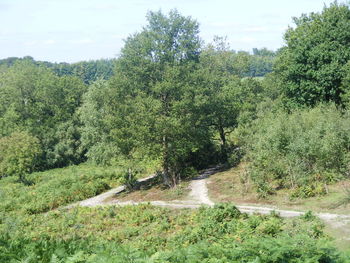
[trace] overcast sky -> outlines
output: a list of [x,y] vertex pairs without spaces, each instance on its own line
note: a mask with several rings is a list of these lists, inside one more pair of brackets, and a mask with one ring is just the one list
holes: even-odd
[[123,45],[123,40],[129,35],[142,29],[146,24],[145,16],[148,10],[168,12],[170,9],[177,8],[182,15],[190,16],[200,23],[200,35],[206,42],[210,42],[215,35],[227,36],[232,49],[250,51],[255,47],[265,47],[275,50],[283,45],[283,33],[292,22],[292,17],[305,13],[321,11],[326,3],[327,7],[334,0],[199,0],[0,0],[0,59],[12,56],[20,57],[29,55],[38,60],[45,60],[55,62],[74,62],[85,60],[116,57]]

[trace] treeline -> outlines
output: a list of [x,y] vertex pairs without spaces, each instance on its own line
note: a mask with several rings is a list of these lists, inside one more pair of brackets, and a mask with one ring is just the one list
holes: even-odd
[[[17,63],[27,61],[37,66],[40,66],[51,69],[56,75],[61,76],[69,75],[70,76],[75,76],[83,80],[85,84],[89,85],[98,80],[101,79],[107,80],[111,78],[114,72],[116,59],[104,59],[85,61],[74,63],[67,63],[63,62],[59,63],[54,63],[46,61],[40,61],[34,60],[34,58],[30,56],[26,56],[22,58],[16,57],[11,57],[3,59],[0,59],[0,71],[6,70],[8,68],[13,66]],[[246,64],[243,70],[244,77],[262,77],[273,71],[273,63],[276,57],[276,52],[263,48],[259,49],[254,47],[251,54],[245,51],[241,51],[229,50],[233,56],[239,57]]]
[[4,59],[0,60],[0,70],[13,66],[17,63],[25,62],[29,62],[34,65],[39,66],[51,69],[56,75],[61,76],[75,76],[81,79],[84,83],[88,85],[99,79],[109,79],[113,75],[114,65],[115,59],[101,59],[97,60],[85,61],[80,62],[71,64],[67,63],[55,63],[44,61],[36,61],[33,57],[28,56],[21,58],[15,57],[11,57]]
[[286,45],[276,53],[265,49],[254,49],[253,54],[233,51],[224,39],[217,37],[211,44],[203,46],[199,33],[199,24],[190,17],[184,17],[175,10],[166,15],[160,12],[149,12],[147,18],[148,24],[139,32],[128,37],[119,57],[114,60],[100,60],[73,64],[38,62],[29,57],[21,59],[11,58],[0,61],[0,176],[23,175],[35,169],[45,169],[79,163],[88,160],[98,164],[123,166],[131,178],[146,166],[151,166],[160,171],[167,186],[173,186],[182,178],[192,175],[194,171],[212,164],[222,163],[235,164],[243,157],[250,161],[250,174],[262,196],[273,193],[277,188],[295,188],[295,195],[309,196],[325,192],[325,184],[344,178],[348,173],[350,145],[348,108],[350,75],[350,32],[347,27],[350,20],[349,5],[334,2],[320,13],[314,13],[295,19],[296,27],[288,29],[285,35]]

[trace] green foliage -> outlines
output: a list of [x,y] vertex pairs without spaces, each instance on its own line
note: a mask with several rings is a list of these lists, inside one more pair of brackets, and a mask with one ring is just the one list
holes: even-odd
[[343,206],[348,206],[350,203],[350,188],[345,188],[344,191],[344,197],[342,197],[340,201],[336,202],[335,204],[330,207],[335,208]]
[[0,195],[1,199],[0,208],[0,221],[3,221],[9,215],[18,214],[35,214],[49,211],[63,205],[65,205],[94,196],[118,184],[123,170],[109,167],[99,167],[88,165],[82,165],[78,166],[73,166],[51,170],[44,172],[37,172],[29,175],[25,178],[34,184],[26,186],[18,182],[12,177],[4,178],[0,180]]
[[82,135],[81,139],[83,147],[87,149],[87,157],[95,163],[105,165],[110,164],[111,159],[115,158],[118,154],[116,145],[120,136],[113,136],[116,123],[115,120],[113,109],[118,102],[113,95],[113,91],[109,87],[106,81],[100,80],[89,86],[88,90],[83,97],[83,103],[79,111],[79,116],[82,123],[84,124],[82,128]]
[[[323,224],[309,212],[301,218],[286,220],[274,213],[268,216],[243,214],[232,204],[220,204],[210,208],[174,211],[145,205],[120,207],[76,208],[61,208],[67,204],[94,196],[122,182],[132,189],[138,177],[146,172],[158,170],[167,185],[174,186],[180,179],[193,177],[197,169],[221,161],[236,165],[245,152],[251,165],[250,174],[262,197],[282,188],[293,188],[292,197],[307,197],[324,194],[327,185],[349,175],[350,123],[349,112],[341,112],[332,105],[321,105],[311,109],[298,109],[288,113],[282,108],[293,109],[290,105],[315,105],[321,101],[331,101],[349,107],[350,90],[349,11],[348,5],[333,3],[321,13],[295,19],[296,28],[290,28],[285,35],[287,46],[279,50],[276,72],[266,75],[273,67],[276,53],[265,49],[254,49],[253,54],[231,51],[223,39],[217,37],[213,44],[202,48],[198,23],[190,17],[184,17],[174,10],[165,15],[160,12],[148,12],[147,25],[139,32],[128,37],[118,59],[81,62],[72,64],[41,62],[29,57],[0,60],[0,201],[0,262],[209,262],[346,262],[350,258],[342,258],[330,243],[323,231]],[[81,165],[26,175],[36,168],[60,167],[85,161],[86,159],[102,166]],[[9,175],[25,176],[33,184],[25,186]]]
[[312,13],[309,15],[303,15],[299,18],[294,19],[296,26],[295,28],[290,27],[285,34],[285,38],[287,46],[282,49],[276,64],[276,70],[283,82],[282,89],[287,98],[294,104],[309,105],[313,106],[319,102],[327,102],[332,101],[337,104],[345,103],[342,99],[343,94],[348,92],[348,87],[341,86],[346,73],[346,65],[350,59],[349,39],[350,35],[349,27],[350,11],[348,4],[339,4],[335,2],[328,7],[325,7],[321,13]]
[[289,114],[282,111],[270,113],[263,115],[250,127],[245,136],[248,144],[248,157],[251,162],[251,176],[258,186],[259,191],[263,195],[271,193],[280,188],[291,188],[295,189],[293,196],[308,197],[326,193],[325,184],[332,183],[348,175],[349,155],[349,144],[350,140],[349,135],[350,121],[348,113],[343,114],[332,105],[321,105],[313,109],[303,109],[297,110]]
[[55,137],[56,141],[52,151],[50,151],[50,158],[55,166],[62,167],[70,165],[76,165],[86,160],[85,156],[86,148],[82,145],[81,140],[81,123],[77,118],[75,114],[71,119],[65,122],[58,124],[54,137]]
[[341,97],[342,101],[347,108],[349,109],[350,103],[350,60],[344,67],[344,77],[342,80],[341,87],[344,92]]
[[136,186],[137,182],[136,176],[137,174],[137,172],[135,172],[130,169],[126,170],[128,171],[125,171],[122,177],[121,183],[124,185],[125,185],[126,189],[129,191],[133,190]]
[[39,67],[43,67],[51,69],[56,75],[61,76],[74,76],[79,78],[86,84],[91,84],[97,80],[101,79],[108,80],[113,74],[113,70],[115,65],[115,59],[104,59],[84,61],[76,63],[68,64],[70,63],[55,63],[44,61],[37,61],[32,57],[26,56],[22,58],[15,57],[11,57],[4,59],[0,59],[0,66],[7,68],[12,66],[21,61],[26,61]]
[[253,51],[253,55],[252,55],[250,60],[249,71],[246,76],[255,77],[262,77],[269,73],[273,72],[273,66],[275,61],[276,55],[276,53],[272,51],[265,48],[260,49],[254,48]]
[[52,67],[53,71],[60,76],[69,75],[79,77],[84,83],[89,85],[96,81],[101,79],[106,80],[112,77],[115,64],[115,59],[100,59],[98,60],[94,60],[86,61],[70,64],[65,63],[55,64]]
[[198,210],[171,210],[145,205],[121,207],[77,208],[68,211],[60,210],[52,211],[44,215],[33,215],[26,218],[18,218],[10,222],[3,222],[0,226],[0,261],[7,262],[18,260],[29,262],[151,262],[249,262],[346,262],[334,248],[324,234],[322,225],[318,220],[311,217],[307,220],[300,218],[289,220],[284,220],[273,215],[267,216],[241,214],[233,205],[222,204],[212,208],[202,208]]
[[[7,136],[16,131],[26,131],[39,139],[43,153],[40,168],[54,167],[66,165],[84,160],[81,155],[83,151],[79,153],[77,143],[68,143],[69,138],[79,139],[80,135],[77,129],[77,122],[73,121],[76,108],[80,105],[80,99],[86,88],[78,78],[68,76],[58,77],[49,70],[43,67],[39,67],[27,60],[15,63],[15,64],[1,73],[0,82],[0,136]],[[70,130],[68,134],[62,135],[61,129],[65,129]],[[74,156],[75,160],[68,161],[67,159]]]
[[206,137],[206,132],[200,125],[199,118],[194,112],[193,106],[195,87],[190,85],[191,81],[191,74],[194,70],[194,64],[198,59],[200,45],[197,22],[188,17],[183,17],[176,11],[171,11],[167,17],[160,12],[150,12],[147,18],[149,23],[141,32],[128,37],[117,63],[115,77],[109,82],[99,82],[92,86],[84,98],[84,104],[81,109],[81,119],[85,126],[83,133],[83,142],[88,148],[88,157],[102,163],[107,163],[122,156],[123,159],[139,159],[146,156],[153,161],[162,163],[164,174],[165,184],[174,185],[188,165],[187,161],[190,154],[197,151]]
[[0,177],[13,176],[18,176],[21,181],[25,181],[25,176],[33,171],[38,163],[38,158],[41,152],[41,151],[38,139],[25,132],[15,132],[8,136],[0,138]]
[[205,125],[214,131],[211,132],[212,137],[220,141],[220,161],[227,162],[230,152],[233,147],[227,139],[230,133],[237,127],[239,122],[243,122],[250,118],[249,116],[255,109],[256,105],[259,100],[260,83],[250,78],[241,81],[242,72],[238,69],[244,71],[245,66],[241,64],[237,63],[237,55],[231,51],[223,38],[215,38],[214,43],[210,45],[201,52],[199,66],[193,77],[198,84],[196,102],[198,108]]

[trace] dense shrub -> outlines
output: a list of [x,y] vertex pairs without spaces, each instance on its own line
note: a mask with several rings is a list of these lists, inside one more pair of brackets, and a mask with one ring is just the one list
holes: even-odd
[[248,157],[251,162],[250,174],[257,185],[259,190],[262,195],[272,193],[276,190],[282,188],[291,188],[295,189],[294,195],[297,196],[307,197],[324,193],[325,189],[324,184],[331,183],[338,180],[343,177],[348,175],[350,136],[350,118],[348,113],[343,114],[332,105],[322,105],[312,109],[303,109],[297,110],[290,114],[281,111],[277,113],[268,113],[264,116],[258,119],[247,133],[246,137],[248,144]]
[[37,158],[41,151],[38,139],[25,132],[15,132],[8,136],[0,138],[0,177],[13,176],[18,176],[21,181],[25,180],[25,175],[33,171],[37,162]]

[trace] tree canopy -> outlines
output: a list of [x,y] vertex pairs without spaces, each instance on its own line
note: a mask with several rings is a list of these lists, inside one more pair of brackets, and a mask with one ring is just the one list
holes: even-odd
[[303,15],[298,18],[294,18],[295,27],[290,27],[285,34],[286,46],[282,49],[276,64],[276,71],[283,82],[282,90],[285,95],[293,103],[312,106],[320,102],[325,102],[332,101],[338,104],[342,104],[344,94],[348,93],[348,87],[342,85],[343,80],[347,73],[346,66],[350,59],[350,10],[348,4],[339,4],[335,2],[328,7],[325,7],[321,13],[312,13],[309,15]]
[[80,99],[86,88],[82,81],[75,77],[69,76],[58,77],[47,68],[35,65],[29,61],[18,61],[13,66],[1,72],[0,83],[0,136],[8,136],[17,131],[26,131],[39,139],[43,151],[43,155],[41,159],[43,167],[51,167],[70,164],[59,159],[64,155],[62,151],[58,154],[54,146],[62,142],[58,136],[59,130],[59,126],[65,123],[71,123],[75,113],[76,108],[80,105]]
[[[167,16],[159,12],[149,12],[147,18],[148,24],[142,31],[131,36],[127,39],[116,66],[116,73],[109,83],[104,85],[105,94],[110,94],[115,102],[106,103],[111,97],[104,96],[97,88],[94,92],[102,99],[103,119],[109,123],[104,125],[105,129],[104,143],[113,144],[114,157],[118,153],[130,160],[146,154],[150,158],[159,161],[163,169],[165,182],[169,185],[174,185],[183,167],[178,162],[184,162],[189,152],[195,151],[200,141],[193,136],[199,136],[200,130],[195,129],[196,125],[195,115],[192,113],[193,89],[190,84],[190,74],[194,69],[194,64],[198,61],[200,50],[200,40],[198,34],[198,23],[189,17],[182,16],[174,9]],[[85,109],[92,109],[93,105],[83,104]],[[100,109],[95,108],[95,112],[101,112]],[[87,154],[94,155],[91,151]],[[85,121],[89,120],[85,116]]]

